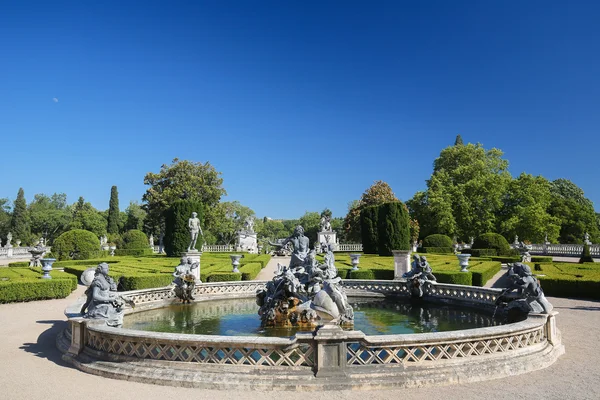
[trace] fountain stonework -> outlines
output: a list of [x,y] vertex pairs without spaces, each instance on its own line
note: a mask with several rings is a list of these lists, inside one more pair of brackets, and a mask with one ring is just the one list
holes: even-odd
[[[412,266],[406,259],[408,252],[398,252],[396,278],[392,280],[337,280],[333,275],[334,261],[333,252],[328,252],[322,265],[317,263],[305,240],[302,230],[298,228],[288,241],[295,245],[289,266],[281,266],[273,281],[253,281],[198,283],[193,288],[193,302],[227,299],[257,298],[262,304],[259,318],[267,325],[278,322],[296,324],[305,316],[314,329],[308,332],[300,332],[291,337],[270,337],[205,335],[143,331],[112,326],[106,320],[86,317],[82,312],[83,298],[65,310],[69,326],[57,336],[57,346],[64,353],[63,358],[78,369],[105,377],[165,385],[217,389],[318,391],[325,390],[399,388],[474,382],[512,376],[548,367],[565,351],[556,322],[557,314],[548,303],[530,271],[521,265],[511,266],[511,286],[507,290],[437,283],[425,257],[415,256]],[[351,308],[344,310],[346,295],[363,299],[387,298],[408,301],[439,303],[446,307],[467,306],[492,314],[497,312],[515,321],[502,325],[454,331],[405,334],[368,335],[360,331],[342,329],[344,322],[351,322]],[[108,299],[125,299],[136,308],[126,307],[122,300],[114,303],[124,315],[157,309],[179,302],[172,287],[132,291],[109,295]],[[106,277],[107,267],[99,266],[97,272],[98,290],[110,293],[111,283]],[[335,316],[333,305],[340,307]],[[98,296],[102,308],[104,296]]]

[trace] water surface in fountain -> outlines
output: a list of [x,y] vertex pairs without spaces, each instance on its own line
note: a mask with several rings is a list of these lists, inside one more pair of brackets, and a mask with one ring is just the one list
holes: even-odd
[[[264,328],[257,313],[258,307],[253,298],[243,299],[217,300],[200,302],[191,304],[177,304],[162,308],[126,315],[123,328],[159,332],[236,336],[275,336],[284,337],[294,335],[300,329],[274,328]],[[499,325],[501,321],[485,313],[474,309],[420,302],[412,304],[409,300],[392,298],[380,299],[349,298],[355,313],[354,327],[347,330],[359,330],[368,335],[437,332],[477,328]]]

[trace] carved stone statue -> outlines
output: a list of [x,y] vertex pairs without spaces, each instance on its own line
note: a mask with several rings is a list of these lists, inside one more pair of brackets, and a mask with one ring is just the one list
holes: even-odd
[[309,239],[304,234],[304,230],[302,226],[298,225],[295,229],[293,234],[289,237],[278,243],[269,242],[269,244],[278,248],[283,248],[289,243],[293,244],[294,249],[293,250],[289,267],[294,268],[303,265],[308,254],[309,250]]
[[32,267],[41,267],[42,265],[41,260],[43,257],[46,251],[46,249],[41,243],[37,243],[36,245],[28,250],[32,257],[30,260],[29,266]]
[[[590,245],[592,244],[590,240],[590,236],[588,232],[585,232],[584,237],[584,243]],[[9,242],[10,244],[10,241]]]
[[196,242],[198,238],[198,235],[203,235],[202,230],[200,226],[200,221],[197,217],[197,213],[193,212],[191,217],[188,221],[188,228],[191,236],[191,240],[187,250],[190,251],[195,251]]
[[153,249],[154,249],[154,238],[152,234],[150,234],[149,241],[149,247]]
[[250,216],[246,218],[245,217],[244,226],[244,230],[249,233],[254,233],[254,229],[253,231],[254,225],[254,217]]
[[161,231],[160,235],[159,236],[159,254],[163,254],[164,252],[164,232]]
[[179,264],[173,273],[174,279],[172,283],[173,286],[172,291],[174,291],[177,297],[182,300],[183,303],[190,303],[190,300],[195,300],[193,293],[196,283],[196,279],[193,273],[193,270],[199,267],[199,263],[194,263],[192,259],[187,257],[182,257]]
[[424,285],[428,282],[437,281],[436,277],[432,274],[432,270],[425,256],[420,256],[414,253],[413,258],[412,267],[411,271],[405,273],[403,276],[410,283],[410,287],[413,297],[422,297],[424,293],[423,290]]
[[[278,265],[276,276],[262,289],[257,292],[257,303],[260,307],[259,313],[263,326],[301,326],[314,327],[321,321],[337,324],[352,324],[354,316],[353,310],[348,301],[335,267],[333,253],[330,248],[323,264],[317,263],[315,251],[307,252],[302,259],[300,257],[293,259],[295,264],[288,266]],[[301,231],[296,230],[296,239],[305,238]],[[295,247],[295,251],[304,245],[302,239]]]
[[117,327],[122,326],[123,320],[123,316],[125,304],[128,304],[133,307],[135,306],[133,302],[124,296],[117,294],[117,286],[114,280],[108,274],[110,266],[106,263],[102,263],[97,266],[94,278],[91,284],[86,291],[87,300],[81,310],[84,318],[97,319],[104,319],[108,326]]
[[515,238],[513,244],[516,246],[518,246],[520,242],[519,243],[519,239],[518,235],[515,235]]
[[330,216],[326,215],[322,215],[321,217],[320,226],[322,232],[330,232],[332,231],[331,224],[331,220]]
[[552,305],[546,299],[539,282],[533,275],[529,266],[522,263],[509,264],[509,269],[507,273],[509,280],[509,287],[500,295],[496,301],[497,305],[504,305],[507,309],[507,316],[508,322],[515,322],[521,320],[530,312],[547,314],[553,309]]
[[11,246],[11,242],[13,237],[11,232],[8,232],[7,237],[7,241],[4,247],[6,248],[10,248]]

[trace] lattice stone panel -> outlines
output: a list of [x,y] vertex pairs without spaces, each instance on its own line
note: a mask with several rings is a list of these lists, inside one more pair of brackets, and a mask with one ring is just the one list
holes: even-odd
[[347,364],[351,366],[387,364],[409,364],[470,357],[476,357],[491,354],[508,352],[532,346],[546,341],[542,327],[533,330],[509,336],[483,340],[442,343],[427,345],[371,346],[356,342],[347,343]]
[[169,361],[192,362],[208,364],[254,365],[261,366],[288,366],[293,367],[304,366],[309,367],[314,365],[314,354],[313,347],[308,344],[302,344],[295,348],[290,350],[271,348],[258,349],[254,348],[234,347],[225,346],[221,347],[197,346],[189,344],[179,344],[167,342],[163,343],[138,341],[131,341],[115,337],[100,335],[92,331],[87,331],[86,340],[86,345],[90,348],[95,350],[113,354],[138,358]]
[[407,286],[406,282],[400,281],[363,281],[343,280],[342,283],[343,287],[348,290],[357,290],[373,292],[384,293],[392,293],[400,295],[404,294],[407,295],[411,293]]

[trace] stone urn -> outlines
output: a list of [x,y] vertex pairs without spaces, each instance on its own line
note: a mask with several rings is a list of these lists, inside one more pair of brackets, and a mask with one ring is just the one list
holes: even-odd
[[19,246],[20,248],[21,240],[16,240],[16,245],[18,248]]
[[352,267],[352,271],[355,271],[359,269],[358,264],[359,266],[359,260],[362,254],[350,254],[351,261]]
[[115,254],[116,246],[111,246],[109,247],[110,251],[110,256],[115,256]]
[[28,252],[33,256],[31,257],[29,266],[32,267],[37,267],[42,265],[41,260],[46,251],[46,249],[38,245],[28,250]]
[[44,279],[52,279],[50,275],[50,271],[52,271],[52,264],[57,260],[53,258],[42,258],[41,261],[42,266],[42,270],[44,274],[41,278]]
[[459,261],[459,265],[461,268],[461,272],[468,272],[468,268],[469,264],[468,263],[469,259],[471,256],[471,254],[458,254],[456,255]]
[[242,255],[230,255],[231,260],[233,268],[233,271],[231,272],[238,273],[239,273],[239,271],[238,267],[240,263],[240,259],[242,258]]

